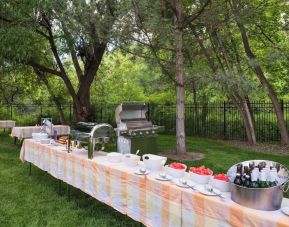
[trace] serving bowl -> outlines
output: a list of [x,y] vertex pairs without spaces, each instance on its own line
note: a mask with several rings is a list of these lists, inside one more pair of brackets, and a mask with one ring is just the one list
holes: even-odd
[[184,164],[181,164],[186,167],[183,169],[177,169],[173,168],[168,165],[165,166],[165,171],[166,173],[174,178],[179,178],[183,177],[184,173],[186,172],[187,166]]
[[111,152],[107,154],[108,161],[114,163],[120,163],[122,161],[123,155],[121,153],[115,152]]
[[189,170],[190,177],[192,180],[193,181],[196,183],[201,184],[207,184],[211,178],[212,174],[210,175],[202,175],[194,173],[190,171]]
[[161,169],[165,164],[167,160],[167,158],[165,157],[152,154],[146,154],[142,156],[143,161],[146,167],[152,171],[157,171],[161,170]]
[[123,160],[126,165],[130,167],[134,167],[137,166],[140,160],[140,156],[133,154],[125,154],[123,158]]
[[223,192],[229,192],[231,189],[231,184],[232,183],[221,180],[212,178],[211,181],[211,183],[213,187],[218,189]]

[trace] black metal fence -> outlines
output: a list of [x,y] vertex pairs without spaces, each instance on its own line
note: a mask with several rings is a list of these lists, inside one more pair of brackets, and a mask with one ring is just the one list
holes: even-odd
[[[224,102],[222,103],[212,103],[206,104],[198,103],[197,105],[189,104],[185,106],[185,117],[186,135],[216,138],[246,140],[245,128],[239,112],[236,106],[231,103]],[[40,122],[41,117],[52,117],[55,124],[59,123],[59,116],[55,105],[10,105],[8,106],[0,106],[0,120],[7,119],[12,119],[17,121],[17,125],[33,125]],[[272,104],[268,102],[255,102],[251,104],[256,126],[256,135],[258,141],[280,141],[280,136],[275,113]],[[165,126],[165,134],[175,134],[175,128],[176,112],[175,105],[171,105],[149,104],[148,118],[155,124]],[[94,105],[95,119],[96,122],[105,122],[115,126],[115,121],[114,112],[117,104],[101,104],[99,105]],[[73,110],[71,105],[63,105],[63,110],[67,121],[71,123]],[[289,120],[289,102],[281,102],[282,109],[284,114],[287,125]]]

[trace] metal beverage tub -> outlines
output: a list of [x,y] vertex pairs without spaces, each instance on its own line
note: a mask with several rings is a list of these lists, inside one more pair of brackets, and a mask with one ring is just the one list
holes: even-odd
[[[250,161],[245,161],[237,164],[233,166],[228,170],[227,175],[232,183],[231,192],[231,199],[235,202],[246,207],[247,207],[259,210],[272,211],[280,209],[283,197],[283,193],[288,191],[289,187],[289,172],[287,168],[283,165],[279,163],[273,161],[261,160],[249,160]],[[276,168],[278,173],[277,186],[266,188],[249,188],[238,185],[233,183],[235,178],[237,166],[239,164],[243,164],[243,166],[247,166],[253,161],[257,165],[262,162],[266,162],[266,166],[271,166]]]

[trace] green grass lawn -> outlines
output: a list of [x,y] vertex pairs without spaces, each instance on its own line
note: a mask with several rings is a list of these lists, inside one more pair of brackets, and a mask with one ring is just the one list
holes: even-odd
[[[27,163],[23,164],[19,159],[20,145],[14,145],[12,139],[7,134],[0,132],[0,226],[77,226],[142,226],[139,223],[90,197],[76,189],[72,190],[71,200],[67,201],[65,185],[63,183],[62,195],[58,195],[58,181],[48,174],[35,167],[32,168],[32,176],[28,176],[29,166]],[[280,156],[262,153],[256,153],[252,151],[236,148],[225,145],[221,142],[217,141],[199,138],[187,138],[187,145],[189,150],[206,153],[206,156],[204,160],[184,162],[189,166],[196,166],[204,164],[212,169],[216,172],[226,172],[228,168],[239,161],[251,159],[265,159],[274,160],[284,164],[289,168],[289,156]],[[173,149],[174,145],[174,136],[160,136],[159,143],[159,150],[166,150]]]

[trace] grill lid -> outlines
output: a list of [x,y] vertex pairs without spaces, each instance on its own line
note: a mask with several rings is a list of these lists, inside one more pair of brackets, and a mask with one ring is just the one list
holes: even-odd
[[140,121],[144,121],[148,122],[146,119],[146,113],[148,110],[148,105],[144,103],[140,102],[124,102],[117,107],[115,111],[115,115],[116,123],[118,124],[121,122],[128,122],[135,121],[133,122]]

